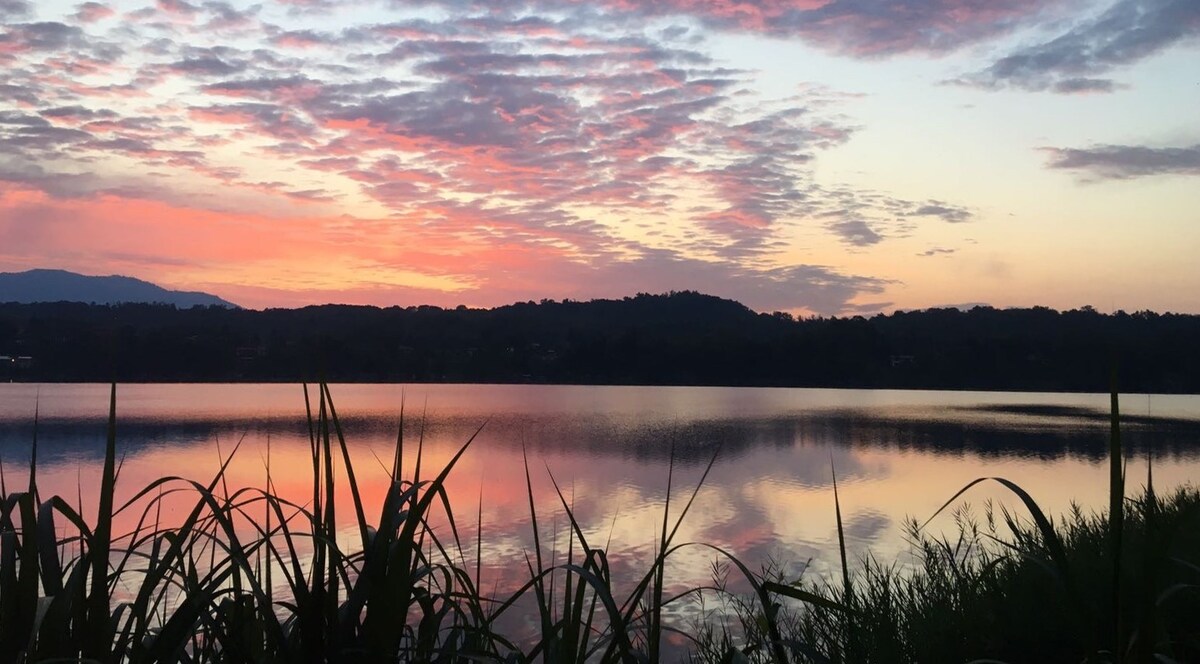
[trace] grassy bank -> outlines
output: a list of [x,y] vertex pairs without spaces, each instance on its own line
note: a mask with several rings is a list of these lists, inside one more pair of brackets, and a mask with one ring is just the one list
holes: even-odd
[[[651,562],[632,578],[614,579],[604,542],[589,542],[556,482],[557,498],[571,533],[565,553],[540,541],[539,512],[525,464],[531,534],[523,585],[502,594],[482,587],[482,541],[465,541],[444,483],[475,438],[468,439],[443,468],[422,468],[423,440],[405,440],[401,421],[391,459],[388,488],[379,504],[365,504],[329,388],[305,391],[311,458],[311,494],[302,502],[286,500],[274,488],[269,461],[261,488],[230,488],[223,475],[238,449],[224,457],[222,470],[205,482],[166,476],[118,502],[119,456],[114,386],[97,505],[85,512],[82,499],[38,493],[36,433],[27,485],[9,487],[0,469],[0,661],[199,662],[458,661],[661,661],[669,637],[683,638],[698,660],[830,662],[1082,661],[1200,661],[1200,560],[1199,495],[1190,489],[1158,497],[1149,475],[1139,499],[1125,500],[1122,452],[1114,407],[1110,509],[1104,517],[1076,511],[1053,523],[1017,485],[1006,484],[1025,506],[1019,514],[984,508],[975,520],[956,495],[946,504],[960,525],[956,539],[936,539],[911,526],[921,561],[916,570],[873,561],[851,565],[842,546],[842,579],[824,581],[787,579],[712,545],[678,542],[676,535],[700,487],[670,487]],[[719,572],[711,585],[672,594],[667,562],[683,548],[709,551]],[[701,603],[693,625],[668,620],[676,603]],[[355,519],[339,524],[337,503],[349,497]],[[185,506],[181,516],[163,517],[166,504]]]
[[[788,606],[777,619],[784,639],[803,646],[792,661],[896,663],[921,662],[1200,662],[1200,493],[1188,487],[1160,497],[1148,490],[1127,503],[1119,561],[1112,555],[1112,525],[1106,516],[1074,511],[1054,523],[1054,539],[1046,538],[1032,521],[986,506],[979,510],[960,509],[954,514],[958,528],[954,538],[927,536],[912,523],[909,529],[917,554],[916,567],[868,559],[852,566],[846,582],[809,582],[803,587],[845,607],[835,611],[820,605]],[[715,661],[735,642],[721,631],[727,625],[755,630],[757,609],[735,598],[726,598],[733,618],[710,616],[709,624],[699,626],[703,637],[702,660]],[[1113,596],[1114,565],[1119,571],[1117,596]]]

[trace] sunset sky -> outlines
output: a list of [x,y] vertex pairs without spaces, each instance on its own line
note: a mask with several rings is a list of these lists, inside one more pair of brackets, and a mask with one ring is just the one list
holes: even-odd
[[172,288],[204,290],[251,308],[331,302],[491,306],[521,300],[609,297],[687,289],[738,299],[756,310],[840,314],[964,304],[1200,312],[1200,0],[540,0],[531,2],[334,0],[60,2],[56,0],[0,0],[0,272],[45,267],[138,277]]

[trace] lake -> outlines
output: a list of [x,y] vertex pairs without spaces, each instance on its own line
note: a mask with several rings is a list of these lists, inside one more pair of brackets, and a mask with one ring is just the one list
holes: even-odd
[[[1088,510],[1105,505],[1107,485],[1108,395],[862,390],[508,385],[336,385],[331,388],[366,502],[375,504],[384,493],[402,407],[405,414],[405,467],[412,473],[417,439],[423,438],[423,477],[439,469],[477,429],[478,437],[451,475],[448,487],[456,519],[473,551],[475,519],[481,519],[484,566],[499,588],[524,574],[524,554],[532,543],[522,452],[527,453],[543,536],[565,547],[563,509],[549,478],[552,472],[593,544],[607,548],[615,570],[645,570],[667,498],[667,475],[674,455],[672,514],[677,513],[714,453],[719,456],[678,535],[679,541],[703,541],[727,548],[753,566],[772,561],[793,573],[832,577],[838,570],[831,469],[836,470],[850,556],[903,562],[908,554],[905,520],[926,520],[964,484],[980,476],[1001,476],[1021,484],[1045,509],[1060,513],[1076,501]],[[264,486],[268,448],[275,491],[303,503],[312,486],[304,394],[300,385],[118,385],[118,455],[122,455],[118,499],[167,474],[208,481],[219,466],[219,455],[241,445],[227,475],[229,487]],[[37,407],[39,491],[87,503],[98,482],[103,452],[109,386],[74,384],[2,384],[0,388],[0,455],[9,489],[25,481]],[[1200,396],[1121,395],[1130,492],[1144,484],[1150,458],[1157,488],[1180,485],[1200,475]],[[703,582],[710,574],[711,553],[686,549],[671,568],[675,583]],[[995,485],[974,488],[964,499],[978,509],[988,499],[1013,501]],[[931,530],[954,529],[948,513],[932,521]],[[349,527],[351,515],[348,500],[338,500]]]

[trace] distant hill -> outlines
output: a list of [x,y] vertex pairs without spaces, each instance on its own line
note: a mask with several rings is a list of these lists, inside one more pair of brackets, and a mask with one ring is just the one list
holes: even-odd
[[213,295],[200,292],[176,291],[165,289],[152,283],[125,276],[89,276],[61,270],[45,269],[36,269],[17,273],[0,273],[0,302],[12,302],[25,304],[43,302],[76,302],[100,304],[138,303],[167,304],[182,308],[197,306],[216,306],[236,308],[234,304]]

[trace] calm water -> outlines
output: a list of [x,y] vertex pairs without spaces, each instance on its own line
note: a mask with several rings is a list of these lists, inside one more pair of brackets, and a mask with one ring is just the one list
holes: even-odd
[[[607,544],[615,568],[645,569],[651,543],[661,523],[671,448],[676,456],[676,497],[690,491],[713,452],[721,454],[678,537],[725,546],[750,563],[775,560],[797,571],[811,560],[810,574],[831,574],[837,555],[830,467],[836,467],[847,533],[855,554],[870,552],[884,560],[903,559],[908,549],[902,528],[907,517],[926,519],[963,484],[982,475],[1007,477],[1020,483],[1046,508],[1060,512],[1073,501],[1098,508],[1106,498],[1107,395],[732,388],[445,385],[345,385],[332,388],[368,503],[379,499],[386,487],[383,464],[390,461],[402,402],[409,441],[425,434],[425,467],[438,469],[481,424],[482,431],[448,484],[459,522],[472,531],[481,497],[484,557],[498,580],[522,566],[531,539],[521,449],[528,450],[539,513],[547,538],[565,524],[548,473],[568,492],[592,542]],[[206,481],[218,467],[218,452],[243,442],[229,474],[230,486],[263,486],[268,443],[276,491],[303,501],[311,480],[302,389],[294,385],[124,385],[118,387],[120,493],[127,496],[157,477],[173,474]],[[39,490],[72,498],[96,487],[103,447],[108,386],[0,384],[0,454],[10,488],[27,473],[35,403],[40,410]],[[1182,484],[1200,477],[1200,396],[1123,395],[1130,487],[1144,483],[1147,455],[1153,455],[1155,486]],[[712,556],[696,548],[676,560],[677,582],[703,581]],[[1005,496],[991,487],[969,493],[971,504]],[[950,517],[939,518],[932,527],[950,527]]]

